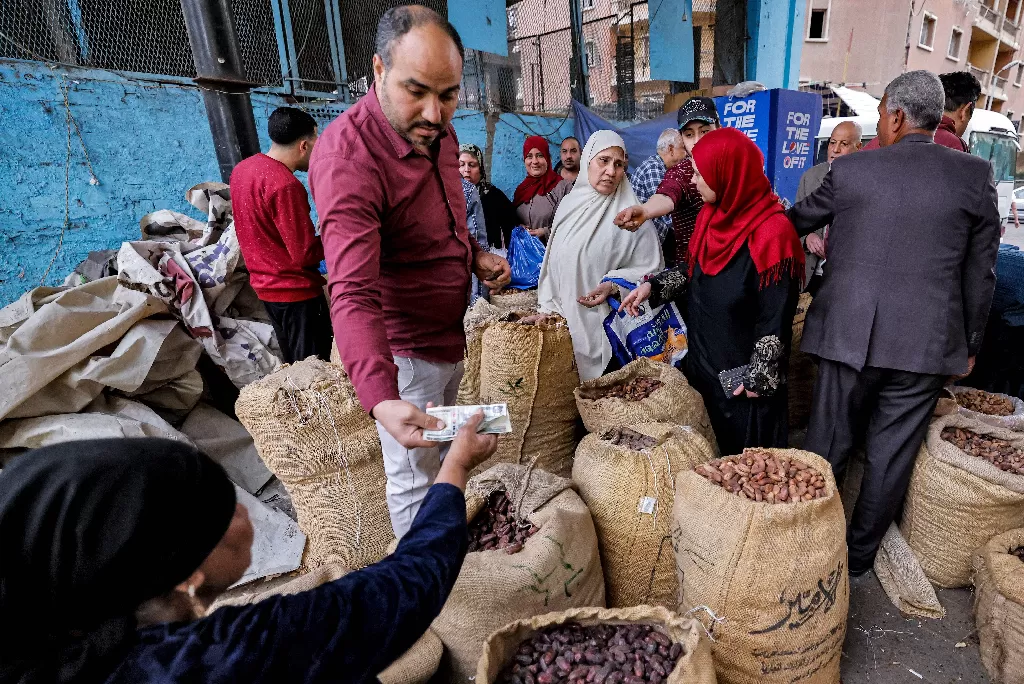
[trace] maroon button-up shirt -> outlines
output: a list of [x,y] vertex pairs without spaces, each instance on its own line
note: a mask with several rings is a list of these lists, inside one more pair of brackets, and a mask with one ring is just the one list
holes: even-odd
[[458,167],[459,146],[453,126],[435,143],[429,156],[421,153],[395,131],[382,112],[374,87],[368,94],[327,127],[316,143],[310,162],[309,183],[319,218],[328,274],[332,321],[340,357],[364,408],[370,412],[380,401],[400,399],[393,355],[454,363],[462,361],[465,342],[462,320],[468,301],[473,256],[480,248],[467,231],[466,204]]

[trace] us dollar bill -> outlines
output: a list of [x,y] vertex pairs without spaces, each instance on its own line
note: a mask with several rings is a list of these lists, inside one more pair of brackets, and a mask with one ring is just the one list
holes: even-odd
[[439,419],[444,422],[445,426],[442,430],[428,430],[423,433],[424,439],[431,441],[452,441],[460,429],[479,411],[484,411],[484,420],[478,428],[477,432],[483,434],[506,434],[512,431],[511,423],[508,414],[507,404],[493,404],[491,405],[456,406],[448,406],[427,408],[426,413]]

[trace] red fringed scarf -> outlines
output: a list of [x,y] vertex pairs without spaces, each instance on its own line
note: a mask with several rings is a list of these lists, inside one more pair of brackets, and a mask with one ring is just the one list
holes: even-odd
[[513,205],[517,207],[528,202],[538,195],[549,194],[562,179],[560,175],[554,172],[547,140],[541,136],[531,136],[526,139],[523,149],[524,162],[531,149],[538,149],[548,162],[548,169],[544,174],[538,177],[527,176],[518,186],[514,194]]
[[689,272],[692,277],[695,263],[699,262],[703,273],[713,276],[721,272],[746,242],[760,279],[760,289],[776,283],[785,275],[803,280],[805,276],[804,252],[798,236],[765,175],[763,156],[753,141],[738,129],[724,128],[707,133],[693,149],[694,165],[708,186],[718,194],[716,203],[705,203],[697,218],[695,230],[689,244]]

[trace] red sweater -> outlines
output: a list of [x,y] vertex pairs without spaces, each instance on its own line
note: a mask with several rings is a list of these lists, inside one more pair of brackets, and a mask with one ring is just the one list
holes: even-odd
[[235,230],[252,286],[261,300],[269,302],[296,302],[312,299],[323,294],[324,279],[319,272],[319,265],[324,256],[321,240],[315,233],[305,188],[285,164],[261,153],[241,161],[232,172],[230,186]]

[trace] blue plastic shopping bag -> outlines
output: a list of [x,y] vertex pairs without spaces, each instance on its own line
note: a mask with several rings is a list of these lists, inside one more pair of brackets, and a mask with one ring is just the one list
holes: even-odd
[[[625,312],[618,312],[620,302],[614,298],[609,298],[608,303],[613,309],[604,322],[604,328],[612,347],[614,356],[623,366],[641,356],[673,365],[678,365],[686,355],[688,348],[685,323],[676,305],[671,302],[652,308],[646,303],[640,306],[640,315],[634,317]],[[615,284],[633,290],[637,285],[614,278]]]
[[544,245],[540,239],[530,234],[521,226],[517,226],[513,230],[510,240],[507,255],[511,270],[511,281],[508,287],[516,289],[532,289],[538,286],[539,277],[545,251]]

